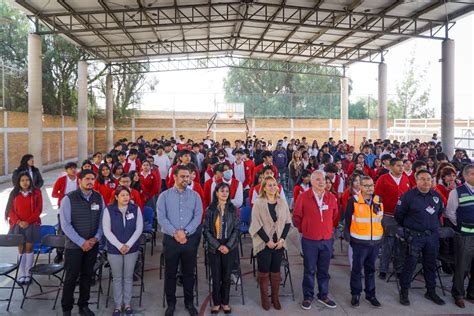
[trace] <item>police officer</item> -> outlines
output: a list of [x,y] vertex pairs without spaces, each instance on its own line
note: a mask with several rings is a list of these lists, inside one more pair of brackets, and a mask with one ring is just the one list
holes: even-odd
[[400,275],[400,304],[408,306],[410,303],[408,297],[408,292],[413,274],[416,268],[418,256],[422,255],[422,262],[423,270],[427,291],[424,297],[439,305],[444,305],[445,303],[436,293],[436,261],[439,249],[439,237],[440,217],[444,209],[441,197],[437,192],[431,190],[431,185],[432,177],[429,171],[423,169],[416,172],[416,187],[402,195],[398,202],[395,214],[395,218],[398,224],[403,227],[405,240],[408,242],[408,248],[403,269]]
[[464,296],[465,292],[464,283],[465,278],[470,270],[470,277],[468,285],[466,298],[471,301],[474,300],[474,165],[471,164],[464,167],[463,172],[464,184],[451,191],[448,200],[446,210],[446,215],[456,228],[457,232],[454,239],[455,248],[455,265],[453,279],[452,293],[456,305],[461,308],[465,308],[464,301]]

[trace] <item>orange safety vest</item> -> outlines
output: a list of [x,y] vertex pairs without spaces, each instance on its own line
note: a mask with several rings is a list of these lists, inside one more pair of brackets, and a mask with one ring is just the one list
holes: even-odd
[[[360,192],[356,201],[354,198],[354,212],[353,212],[350,230],[350,236],[358,240],[371,241],[377,241],[382,239],[383,233],[382,221],[383,215],[383,205],[377,195],[374,195],[371,206],[366,203]],[[374,213],[374,207],[380,211]]]

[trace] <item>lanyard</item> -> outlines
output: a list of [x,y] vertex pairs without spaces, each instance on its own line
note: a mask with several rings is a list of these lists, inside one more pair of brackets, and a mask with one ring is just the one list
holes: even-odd
[[324,191],[323,193],[321,197],[322,198],[318,198],[318,194],[313,191],[314,195],[315,198],[318,205],[319,210],[320,214],[321,222],[323,222],[323,212],[322,208],[324,204],[323,203],[324,195]]

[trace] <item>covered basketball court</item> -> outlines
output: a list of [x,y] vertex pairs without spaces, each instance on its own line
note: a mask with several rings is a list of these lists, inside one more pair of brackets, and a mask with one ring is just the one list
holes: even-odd
[[[113,76],[138,70],[125,67],[118,69],[118,65],[140,64],[143,71],[153,72],[231,67],[293,72],[338,77],[341,82],[341,138],[348,138],[348,116],[349,80],[345,71],[354,63],[378,63],[378,132],[380,138],[387,138],[387,72],[390,66],[384,62],[384,56],[391,47],[412,38],[425,38],[440,41],[442,74],[441,91],[442,142],[448,156],[452,156],[454,149],[454,41],[449,38],[449,31],[457,19],[474,11],[472,0],[417,1],[413,0],[328,0],[207,1],[93,0],[15,0],[16,5],[29,16],[36,28],[28,37],[28,151],[35,156],[35,165],[41,168],[42,139],[36,135],[42,135],[42,74],[41,37],[50,34],[60,34],[84,50],[88,57],[78,63],[78,161],[87,158],[88,124],[88,61],[101,61],[108,66],[106,82],[106,127],[107,147],[111,149],[114,138],[113,97],[112,82]],[[457,309],[448,296],[452,278],[442,275],[446,288],[447,304],[441,308],[423,298],[424,290],[413,290],[411,308],[400,306],[395,283],[377,280],[378,298],[384,306],[379,311],[364,303],[357,309],[350,308],[349,278],[350,273],[347,260],[347,244],[335,241],[336,256],[331,266],[330,294],[339,305],[336,310],[314,309],[325,314],[341,315],[385,313],[389,315],[474,313],[474,304],[467,305],[465,310]],[[145,266],[146,276],[142,307],[136,309],[140,315],[164,315],[164,309],[161,304],[163,281],[159,279],[159,266],[160,240],[154,257],[148,251]],[[265,312],[259,306],[258,292],[249,261],[250,239],[245,238],[242,265],[245,305],[241,304],[240,291],[231,292],[239,297],[230,298],[235,315],[255,314],[270,315],[276,311]],[[302,260],[299,256],[297,234],[293,229],[289,237],[289,258],[294,294],[282,299],[283,309],[278,315],[305,315],[316,311],[306,312],[299,307],[301,298]],[[27,302],[23,310],[19,309],[17,292],[11,310],[11,315],[49,315],[60,314],[60,310],[52,312],[50,302]],[[209,314],[208,284],[205,275],[203,251],[198,259],[199,303],[200,315]],[[51,203],[45,210],[44,222],[56,223],[56,209]],[[60,170],[46,173],[46,191],[50,189]],[[102,296],[98,315],[111,313],[113,306],[105,307],[105,295]],[[179,301],[176,315],[188,315]],[[289,282],[282,293],[291,294]],[[103,283],[105,294],[108,279],[105,273]],[[421,281],[414,286],[424,286],[422,277]],[[0,186],[5,190],[10,184]],[[0,311],[5,308],[1,302]]]

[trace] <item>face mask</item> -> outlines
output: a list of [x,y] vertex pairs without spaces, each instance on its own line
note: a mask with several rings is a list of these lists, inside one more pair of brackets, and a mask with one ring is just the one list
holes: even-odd
[[223,175],[224,179],[229,180],[231,179],[233,175],[233,171],[231,170],[227,170],[225,171],[224,171]]

